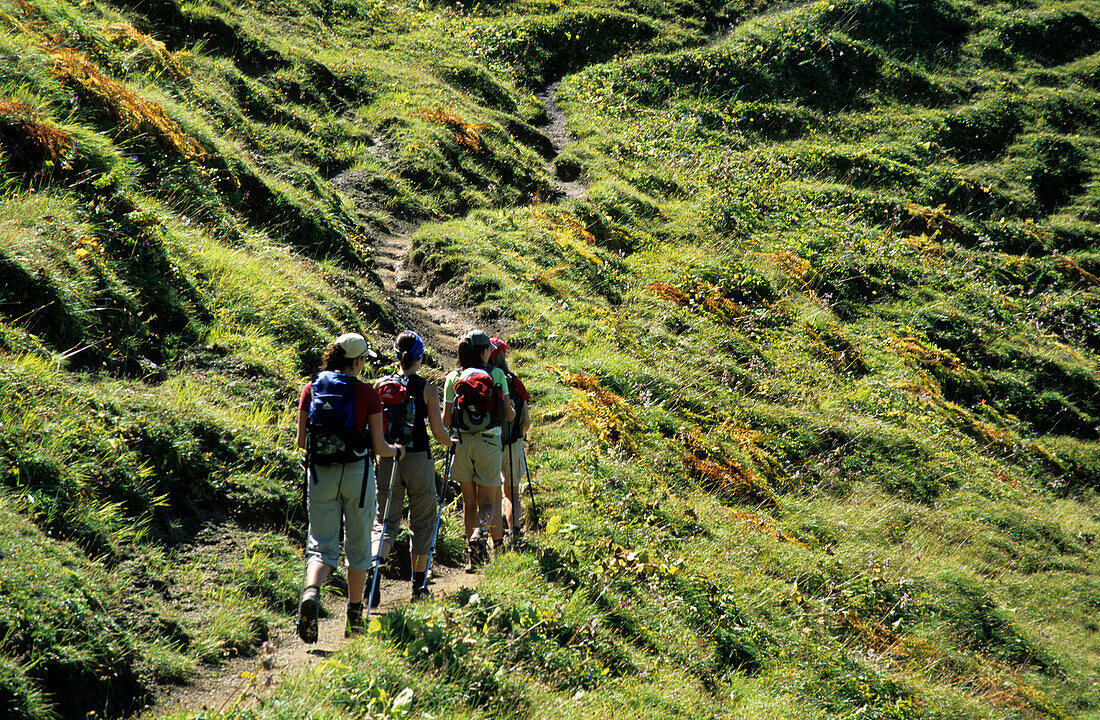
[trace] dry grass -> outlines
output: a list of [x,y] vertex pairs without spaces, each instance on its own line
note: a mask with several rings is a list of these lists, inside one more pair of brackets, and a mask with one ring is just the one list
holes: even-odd
[[486,127],[482,124],[470,124],[454,113],[440,106],[432,109],[423,109],[412,112],[412,117],[425,120],[445,127],[451,131],[457,143],[466,150],[474,154],[480,154],[486,151],[487,147],[481,138],[480,131]]
[[779,503],[765,478],[740,464],[734,459],[723,453],[712,453],[706,446],[703,439],[696,429],[683,429],[677,436],[684,449],[680,457],[690,476],[700,482],[704,488],[729,499],[734,499],[770,508],[779,508]]
[[151,135],[165,149],[192,160],[200,160],[208,156],[203,147],[168,116],[163,107],[153,101],[135,94],[121,82],[105,76],[81,53],[70,49],[50,46],[45,49],[55,62],[54,73],[62,81],[79,87],[86,95],[104,108],[118,121],[128,125],[137,132]]
[[148,54],[160,68],[175,78],[180,79],[186,76],[186,72],[173,53],[168,50],[163,42],[141,32],[132,26],[124,23],[110,24],[102,30],[105,38],[118,48],[133,52],[143,52]]
[[73,135],[62,129],[41,121],[36,110],[28,104],[20,102],[0,102],[0,143],[11,158],[13,169],[25,172],[38,171],[45,163],[57,163],[73,152],[76,144]]

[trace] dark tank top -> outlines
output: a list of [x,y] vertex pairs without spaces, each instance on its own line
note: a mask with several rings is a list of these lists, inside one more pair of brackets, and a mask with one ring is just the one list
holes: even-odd
[[407,448],[407,452],[430,452],[430,440],[428,434],[426,418],[427,414],[427,407],[424,396],[426,381],[418,375],[408,376],[407,390],[415,399],[415,416],[413,426],[412,444]]

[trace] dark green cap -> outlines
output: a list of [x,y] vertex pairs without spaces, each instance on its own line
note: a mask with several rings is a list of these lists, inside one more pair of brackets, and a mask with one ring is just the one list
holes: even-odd
[[483,330],[473,330],[466,334],[464,340],[474,347],[491,347],[491,342],[489,337]]

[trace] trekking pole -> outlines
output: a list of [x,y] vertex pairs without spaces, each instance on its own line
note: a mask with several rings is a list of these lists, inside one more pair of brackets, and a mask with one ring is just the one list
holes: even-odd
[[509,483],[512,491],[510,507],[511,515],[509,533],[510,546],[514,549],[516,542],[517,517],[516,508],[518,501],[515,482],[514,449],[514,443],[509,442]]
[[529,492],[531,499],[531,528],[538,529],[538,510],[533,490],[533,483],[529,466],[526,459],[525,448],[524,442],[521,455],[525,469],[528,482]]
[[369,623],[375,590],[377,586],[382,558],[381,551],[385,538],[387,521],[393,494],[393,490],[398,474],[399,458],[394,456],[394,463],[387,495],[387,499],[382,519],[379,539],[378,550],[374,557],[373,576],[369,596],[365,598],[366,622]]
[[451,446],[448,450],[445,462],[445,470],[443,482],[443,487],[440,495],[435,524],[432,535],[427,561],[425,568],[425,576],[423,588],[426,588],[431,569],[431,563],[436,547],[438,534],[443,510],[447,494],[450,473],[453,465],[455,454],[453,442]]

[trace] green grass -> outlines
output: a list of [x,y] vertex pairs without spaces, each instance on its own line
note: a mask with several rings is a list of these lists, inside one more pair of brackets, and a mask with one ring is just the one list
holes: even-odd
[[[303,520],[292,435],[297,387],[330,337],[354,328],[383,348],[393,328],[372,267],[369,237],[395,219],[419,222],[411,254],[431,290],[459,299],[483,321],[507,327],[515,361],[536,397],[531,453],[546,529],[526,550],[494,561],[476,592],[399,610],[310,673],[279,687],[278,701],[228,716],[638,717],[1065,718],[1097,715],[1098,385],[1096,44],[1100,11],[1092,0],[1019,8],[977,0],[820,2],[750,17],[767,5],[629,0],[444,3],[94,3],[38,0],[4,9],[0,55],[0,227],[0,386],[10,400],[0,412],[4,599],[0,603],[0,703],[18,717],[132,712],[161,684],[184,681],[226,657],[246,653],[295,610]],[[591,181],[585,199],[553,205],[537,88],[563,75],[558,97],[579,140],[555,161]],[[329,181],[348,170],[365,207],[354,208]],[[230,523],[229,541],[202,546],[210,516]],[[459,555],[458,523],[447,518],[441,552]]]

